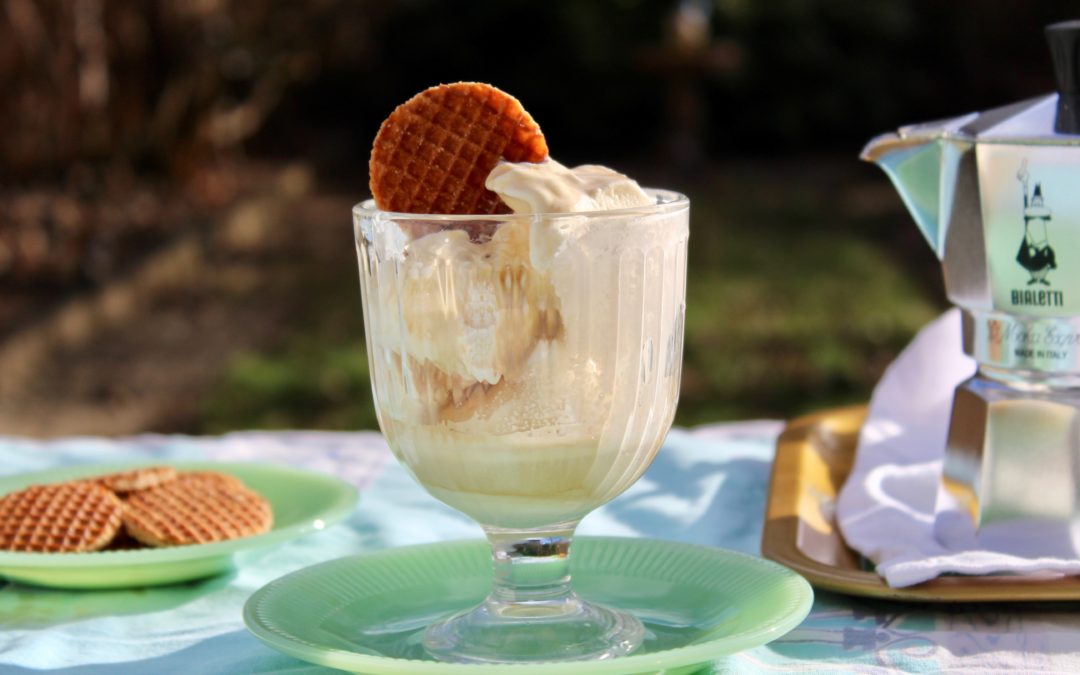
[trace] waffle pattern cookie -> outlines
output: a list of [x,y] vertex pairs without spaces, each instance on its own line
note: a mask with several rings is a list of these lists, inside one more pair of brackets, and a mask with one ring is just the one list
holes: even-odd
[[153,466],[110,474],[98,478],[95,480],[112,491],[122,494],[147,489],[176,478],[177,473],[174,468],[166,466]]
[[487,176],[499,161],[522,162],[542,162],[548,155],[546,142],[537,124],[515,98],[488,84],[461,82],[427,89],[398,107],[383,123],[375,139],[370,161],[370,187],[377,207],[386,211],[439,214],[493,214],[510,212],[504,203],[484,185]]
[[255,535],[268,531],[272,524],[272,513],[270,505],[264,498],[242,485],[220,480],[191,478],[182,473],[180,478],[149,489],[133,493],[124,506],[123,522],[128,533],[142,543],[157,547],[199,544]]
[[247,488],[241,479],[231,475],[212,471],[189,471],[177,474],[176,480],[182,483],[200,483],[207,482],[220,485],[225,488],[234,488],[243,490]]
[[56,553],[97,551],[106,547],[115,537],[121,526],[123,507],[118,497],[103,486],[89,482],[71,482],[57,484],[33,486],[0,498],[0,550]]

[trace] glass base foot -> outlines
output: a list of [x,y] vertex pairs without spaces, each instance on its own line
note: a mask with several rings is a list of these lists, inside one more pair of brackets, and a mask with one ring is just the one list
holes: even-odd
[[629,654],[642,644],[645,631],[641,622],[632,615],[583,601],[574,594],[554,602],[525,602],[503,603],[490,598],[478,607],[428,626],[423,639],[424,647],[431,656],[442,661],[464,663],[517,663],[608,659]]

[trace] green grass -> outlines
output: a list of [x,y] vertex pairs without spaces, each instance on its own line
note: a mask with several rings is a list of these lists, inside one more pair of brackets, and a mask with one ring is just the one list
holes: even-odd
[[725,248],[713,265],[698,265],[688,283],[683,395],[680,402],[679,423],[692,424],[714,420],[765,416],[786,417],[812,409],[866,400],[883,366],[901,349],[919,327],[935,315],[937,310],[885,252],[870,242],[813,231],[793,233],[728,233]]
[[220,384],[205,403],[201,431],[216,433],[241,428],[264,429],[309,428],[351,430],[377,427],[368,376],[368,362],[360,339],[351,344],[325,344],[313,338],[296,337],[279,349],[263,354],[244,353],[234,359]]

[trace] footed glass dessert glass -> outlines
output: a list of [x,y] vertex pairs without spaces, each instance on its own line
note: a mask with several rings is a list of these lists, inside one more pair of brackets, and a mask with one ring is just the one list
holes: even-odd
[[582,518],[635,483],[651,462],[671,425],[678,397],[682,356],[689,201],[677,193],[649,190],[655,204],[615,210],[558,214],[477,216],[404,214],[379,211],[369,199],[353,211],[371,379],[379,423],[394,453],[428,492],[481,524],[492,546],[494,574],[492,592],[480,606],[432,624],[424,634],[424,648],[438,660],[476,663],[504,663],[609,658],[633,652],[644,639],[644,628],[634,616],[583,601],[572,590],[568,565],[572,534]]

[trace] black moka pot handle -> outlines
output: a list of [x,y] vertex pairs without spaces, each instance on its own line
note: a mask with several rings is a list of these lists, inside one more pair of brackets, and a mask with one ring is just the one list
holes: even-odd
[[1055,128],[1056,133],[1073,134],[1080,134],[1080,20],[1073,20],[1048,25],[1045,30],[1051,53],[1058,89],[1059,97]]

